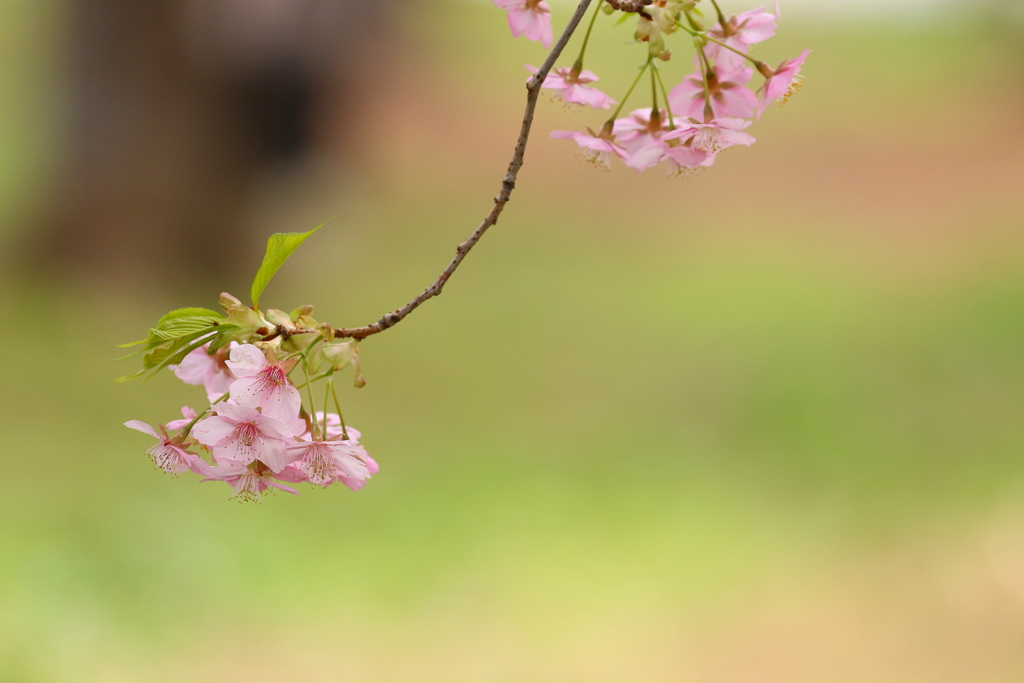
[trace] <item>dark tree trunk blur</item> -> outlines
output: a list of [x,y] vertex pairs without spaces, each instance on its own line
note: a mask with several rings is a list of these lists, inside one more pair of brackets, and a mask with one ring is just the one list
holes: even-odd
[[213,269],[230,269],[241,244],[252,242],[243,219],[255,182],[276,166],[295,163],[316,145],[316,120],[330,102],[330,115],[343,122],[358,102],[359,92],[382,66],[382,51],[395,2],[356,0],[78,0],[74,5],[73,42],[69,51],[72,86],[69,159],[46,225],[33,236],[34,265],[54,273],[112,280],[135,278],[142,271],[158,280],[198,281]]

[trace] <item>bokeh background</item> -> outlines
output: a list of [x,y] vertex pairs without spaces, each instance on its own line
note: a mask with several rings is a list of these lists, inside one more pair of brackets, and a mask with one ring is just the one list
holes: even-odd
[[[0,310],[4,316],[0,464],[0,682],[228,681],[479,682],[649,681],[775,683],[1020,681],[1024,676],[1024,26],[1018,1],[981,3],[784,2],[780,36],[759,50],[772,63],[812,46],[804,90],[753,128],[758,144],[724,154],[712,171],[686,180],[580,165],[569,142],[546,139],[549,129],[600,125],[601,117],[542,102],[519,188],[503,217],[438,299],[362,348],[367,387],[343,392],[344,408],[383,470],[362,492],[309,490],[247,506],[227,501],[228,487],[155,471],[143,454],[147,438],[120,426],[127,419],[165,422],[202,393],[167,376],[126,385],[111,381],[133,368],[110,361],[169,307],[214,305],[222,289],[244,295],[269,232],[307,229],[337,214],[283,269],[264,299],[282,309],[310,302],[335,325],[365,324],[406,301],[430,282],[487,209],[503,173],[521,116],[523,63],[540,63],[542,48],[508,36],[502,13],[484,0],[378,3],[3,0],[0,4]],[[588,63],[619,97],[643,50],[605,20]],[[667,76],[681,79],[690,62],[682,39]],[[571,9],[553,2],[557,24]]]

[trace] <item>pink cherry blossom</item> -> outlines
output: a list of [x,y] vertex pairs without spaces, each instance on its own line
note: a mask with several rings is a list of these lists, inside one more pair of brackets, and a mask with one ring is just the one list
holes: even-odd
[[251,408],[260,408],[263,414],[280,419],[289,425],[297,418],[301,404],[300,394],[287,377],[288,369],[283,363],[271,363],[261,351],[253,345],[245,344],[232,349],[227,365],[238,379],[230,385],[230,398],[239,405]]
[[705,151],[693,149],[690,141],[672,146],[667,140],[663,139],[657,141],[633,154],[626,163],[627,167],[642,171],[666,161],[668,165],[668,174],[673,176],[684,175],[689,175],[701,168],[711,166],[714,162],[716,155]]
[[172,439],[168,435],[165,427],[160,425],[160,432],[144,422],[136,420],[124,422],[125,426],[152,436],[159,442],[146,451],[157,466],[172,475],[176,475],[190,469],[200,471],[206,463],[197,455],[188,451],[182,441],[177,438]]
[[[552,99],[561,99],[565,103],[587,105],[593,108],[608,109],[617,102],[597,88],[590,87],[586,84],[598,81],[598,77],[592,71],[582,70],[576,75],[570,67],[558,67],[549,72],[541,88],[555,91]],[[538,69],[526,64],[526,69],[536,74]]]
[[207,467],[206,478],[202,481],[223,481],[233,486],[233,492],[231,498],[257,502],[261,500],[261,494],[269,488],[275,488],[298,496],[298,491],[279,482],[279,480],[292,481],[286,474],[279,475],[263,466],[258,462],[246,465],[235,462],[226,462],[214,467]]
[[495,5],[508,12],[508,22],[513,37],[524,35],[530,40],[539,41],[546,48],[550,47],[553,39],[550,8],[546,0],[494,0]]
[[[778,15],[767,12],[763,7],[730,17],[723,28],[722,23],[717,23],[708,31],[712,37],[741,52],[748,53],[750,46],[769,39],[775,34]],[[705,53],[722,67],[730,69],[743,65],[745,59],[736,53],[713,42],[709,42],[705,47]]]
[[778,68],[774,70],[774,74],[768,79],[759,91],[759,105],[757,113],[759,118],[766,108],[779,99],[782,105],[802,86],[803,78],[800,73],[802,67],[811,50],[807,49],[796,58],[782,62]]
[[[752,91],[744,86],[752,77],[754,70],[742,66],[729,72],[714,66],[707,74],[708,84],[708,92],[711,98],[711,108],[714,118],[752,118],[758,107],[758,99]],[[705,121],[705,108],[706,98],[702,74],[699,72],[688,76],[669,93],[669,104],[677,116],[685,116],[701,122]]]
[[[631,155],[652,144],[658,140],[662,134],[670,129],[668,123],[669,115],[667,109],[661,109],[657,118],[652,120],[652,108],[648,107],[635,110],[625,117],[616,119],[613,126],[613,133],[616,143]],[[676,117],[675,122],[677,126],[689,123],[684,118]]]
[[709,153],[705,150],[695,149],[691,146],[681,145],[676,147],[670,146],[665,150],[665,160],[668,165],[668,175],[673,176],[688,176],[699,170],[713,165],[717,157],[717,153]]
[[[225,362],[230,349],[225,347],[210,355],[207,344],[188,354],[179,365],[171,365],[170,368],[179,379],[188,384],[204,386],[207,394],[216,397],[220,396],[227,392],[232,382],[236,379]],[[236,342],[232,343],[232,347],[237,346]]]
[[694,123],[689,126],[668,133],[663,136],[662,141],[677,139],[682,143],[687,144],[692,150],[710,155],[715,155],[722,150],[738,145],[749,146],[757,140],[743,131],[751,125],[750,121],[733,118],[717,118],[707,123]]
[[550,137],[558,139],[573,139],[580,148],[579,152],[582,158],[603,170],[611,170],[611,155],[615,154],[624,160],[628,158],[628,153],[609,139],[592,134],[570,131],[552,131]]
[[626,165],[637,170],[643,170],[662,162],[667,162],[669,175],[688,175],[700,169],[713,165],[719,152],[732,146],[753,144],[756,139],[742,131],[751,125],[750,121],[728,118],[720,118],[708,123],[691,123],[664,134],[659,141],[633,154]]
[[278,419],[261,413],[253,408],[222,402],[215,406],[216,415],[201,420],[193,428],[192,433],[199,442],[211,448],[215,459],[219,464],[232,463],[248,465],[258,460],[274,472],[279,472],[292,461],[285,446],[293,437],[288,427]]
[[361,488],[372,473],[379,470],[374,461],[372,472],[368,462],[372,462],[364,448],[352,439],[345,441],[340,440],[303,442],[289,445],[288,449],[297,469],[301,471],[309,482],[325,487],[339,480],[354,490]]

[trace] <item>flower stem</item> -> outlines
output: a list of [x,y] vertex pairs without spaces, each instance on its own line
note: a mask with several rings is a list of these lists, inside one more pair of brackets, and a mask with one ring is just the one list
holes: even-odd
[[227,392],[213,401],[210,406],[201,412],[179,432],[179,436],[183,440],[188,437],[192,429],[198,421],[208,414],[214,405],[226,399],[230,396],[230,392]]
[[724,31],[728,30],[727,27],[727,21],[716,0],[710,0],[715,9],[718,17],[719,22]]
[[580,53],[572,69],[572,75],[577,77],[582,70],[584,55],[588,45],[589,39],[597,17],[605,0],[600,0],[596,3],[594,12],[585,34]]
[[647,61],[619,104],[618,106],[606,123],[606,127],[610,123],[614,123],[614,121],[618,116],[625,104],[631,94],[646,70],[651,64],[652,58],[649,56]]
[[709,122],[713,117],[713,109],[711,103],[711,98],[708,77],[710,70],[710,64],[702,46],[698,44],[698,53],[702,68],[702,77],[705,100],[704,113],[705,123]]
[[325,393],[324,408],[324,418],[321,427],[321,439],[326,441],[328,437],[327,434],[327,413],[331,392],[333,378],[329,376]]
[[333,377],[329,377],[328,381],[339,417],[341,423],[343,440],[348,440],[349,438],[347,430],[336,392],[333,382]]
[[754,58],[748,54],[736,49],[721,41],[709,35],[705,34],[703,37],[710,41],[715,43],[739,55],[754,64],[760,72],[762,70],[762,66],[767,66],[762,62]]
[[652,104],[652,112],[656,112],[659,110],[658,101],[657,85],[656,68],[652,68],[651,71]]
[[660,73],[660,69],[654,64],[654,71],[657,75],[657,79],[661,89],[664,98],[669,119],[669,130],[674,130],[675,128],[674,117],[669,100],[668,95]]
[[309,345],[302,355],[302,360],[303,372],[306,379],[306,386],[310,407],[311,425],[310,432],[311,436],[315,439],[319,428],[319,424],[312,390],[308,362],[308,356],[310,349],[314,348],[316,341]]

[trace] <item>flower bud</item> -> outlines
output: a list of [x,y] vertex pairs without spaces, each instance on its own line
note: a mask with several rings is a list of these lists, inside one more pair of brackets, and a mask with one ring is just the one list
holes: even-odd
[[226,312],[235,306],[241,306],[242,302],[232,295],[226,292],[222,292],[219,300],[222,307]]
[[232,336],[239,341],[244,342],[248,342],[253,336],[258,336],[257,331],[262,328],[270,327],[270,323],[266,321],[253,309],[243,305],[233,305],[228,309],[228,322],[238,327],[238,329]]
[[301,334],[291,335],[282,340],[280,348],[284,353],[298,353],[303,351],[313,342],[321,336],[316,333],[305,333]]
[[[318,344],[312,348],[306,356],[306,360],[308,365],[308,371],[312,374],[320,373],[319,372],[325,361],[325,357],[323,349],[324,345],[322,344]],[[314,335],[302,335],[312,337]]]
[[290,313],[290,317],[293,321],[297,321],[301,317],[307,317],[312,315],[313,311],[313,306],[309,305],[304,305],[297,308]]
[[295,326],[290,316],[286,313],[278,309],[269,309],[264,313],[267,320],[275,325],[278,325],[287,329],[294,329]]
[[338,371],[348,366],[356,358],[358,351],[355,340],[346,342],[325,343],[320,345],[323,354],[327,361],[333,365],[335,371]]

